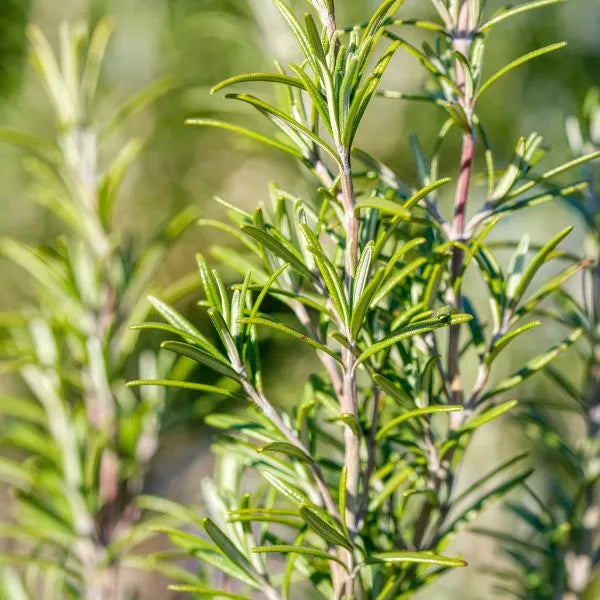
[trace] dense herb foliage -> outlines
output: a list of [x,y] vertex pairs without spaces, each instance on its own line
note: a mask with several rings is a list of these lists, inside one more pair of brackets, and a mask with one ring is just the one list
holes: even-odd
[[[206,423],[221,431],[213,448],[219,460],[216,480],[203,488],[210,516],[200,519],[194,511],[148,498],[143,505],[186,521],[186,529],[164,529],[174,544],[199,562],[199,575],[190,582],[189,576],[172,588],[204,596],[244,598],[261,593],[273,599],[302,597],[391,599],[408,597],[452,568],[467,564],[445,552],[454,535],[486,506],[525,482],[531,473],[520,454],[495,467],[467,488],[457,492],[457,472],[473,432],[515,407],[517,401],[505,395],[547,365],[581,336],[581,327],[571,327],[566,336],[509,375],[491,377],[497,356],[512,342],[536,326],[541,304],[586,264],[557,250],[571,228],[556,233],[541,247],[530,247],[527,236],[517,244],[507,269],[503,271],[486,238],[501,218],[557,198],[571,197],[587,186],[587,180],[556,183],[556,177],[598,156],[596,151],[540,173],[534,170],[544,157],[542,137],[535,132],[517,140],[511,164],[499,166],[477,110],[495,83],[514,68],[564,46],[555,43],[518,58],[490,77],[483,77],[483,57],[489,31],[511,17],[554,2],[541,0],[486,17],[480,1],[432,1],[441,22],[399,18],[402,1],[386,0],[364,24],[340,29],[332,0],[310,0],[313,11],[300,19],[283,1],[274,2],[297,42],[301,60],[273,72],[237,75],[217,85],[212,92],[245,84],[273,83],[278,93],[276,104],[249,93],[229,92],[226,97],[254,107],[279,130],[275,138],[232,123],[208,119],[190,119],[189,124],[231,130],[283,152],[300,162],[314,191],[301,197],[272,184],[268,201],[250,213],[227,203],[231,225],[202,221],[229,231],[244,245],[244,252],[219,249],[213,255],[244,279],[230,288],[201,255],[198,264],[214,334],[207,337],[173,308],[156,306],[179,340],[164,342],[163,347],[198,362],[222,377],[217,385],[175,380],[137,380],[129,385],[185,387],[247,400],[247,410],[238,414],[210,414]],[[376,95],[438,104],[449,115],[432,150],[426,153],[415,136],[412,141],[420,181],[404,183],[391,169],[354,144],[365,112]],[[266,335],[288,336],[299,348],[311,347],[320,363],[302,391],[290,390],[291,409],[281,411],[271,400],[263,375],[268,367],[260,358],[261,338]],[[379,89],[381,80],[401,52],[415,58],[431,74],[434,91],[413,94]],[[438,169],[448,136],[457,131],[463,140],[455,178],[441,178]],[[468,269],[480,274],[489,296],[481,307],[462,287]],[[418,49],[402,36],[407,26],[422,29],[435,38]],[[560,257],[567,262],[555,276],[540,283],[536,275],[547,262]],[[444,217],[443,193],[454,189],[453,218]],[[266,299],[281,305],[281,319],[265,313]],[[478,153],[485,157],[483,178],[475,178]],[[462,375],[474,362],[478,367],[473,383]],[[473,193],[480,179],[488,185]]]
[[[543,498],[527,487],[528,496],[522,502],[510,502],[506,506],[518,521],[527,537],[485,529],[480,532],[501,540],[504,551],[511,560],[511,569],[499,573],[503,580],[495,586],[510,597],[538,599],[591,600],[600,596],[600,510],[598,481],[600,476],[600,382],[598,329],[600,316],[600,266],[598,253],[600,246],[598,182],[598,161],[581,166],[581,176],[591,182],[582,195],[571,200],[570,205],[580,216],[586,227],[586,249],[589,265],[583,273],[583,298],[563,290],[554,297],[555,310],[547,313],[563,325],[580,328],[584,333],[580,347],[581,372],[562,371],[550,366],[545,370],[556,391],[551,399],[529,405],[520,418],[535,448],[540,454],[540,465],[552,465],[543,469],[547,480]],[[593,88],[586,98],[581,121],[574,117],[567,119],[567,133],[570,147],[575,161],[600,147],[600,92]]]
[[[298,164],[307,183],[302,192],[272,184],[254,211],[236,207],[235,199],[217,200],[228,211],[229,223],[202,217],[197,224],[233,235],[233,247],[218,247],[196,260],[210,331],[203,331],[172,305],[197,285],[197,274],[161,292],[153,283],[157,268],[172,244],[198,217],[189,209],[169,220],[147,239],[132,239],[115,224],[115,205],[123,177],[143,146],[134,138],[115,151],[116,135],[126,120],[170,88],[169,81],[158,81],[121,106],[108,121],[98,119],[97,84],[112,25],[103,19],[94,30],[63,25],[56,56],[39,30],[30,29],[33,62],[56,114],[55,140],[4,128],[0,139],[25,147],[36,199],[64,223],[66,233],[52,243],[38,248],[10,239],[0,241],[0,252],[26,271],[36,285],[27,305],[0,318],[2,366],[20,376],[22,393],[0,398],[0,477],[14,492],[14,515],[0,530],[10,545],[1,553],[0,590],[8,598],[115,600],[138,597],[121,583],[122,570],[131,566],[167,574],[171,590],[200,598],[386,600],[413,597],[450,570],[467,566],[471,556],[457,556],[451,545],[455,536],[491,503],[502,500],[537,536],[523,541],[515,532],[479,530],[500,540],[516,568],[502,575],[498,590],[524,598],[591,599],[598,595],[597,498],[598,460],[598,211],[592,160],[599,158],[597,94],[589,96],[583,129],[568,121],[573,160],[559,166],[546,165],[542,135],[530,132],[518,139],[509,164],[498,159],[479,112],[499,80],[524,64],[563,48],[562,41],[531,51],[489,76],[483,63],[489,34],[510,19],[561,0],[535,0],[489,15],[482,0],[431,0],[437,20],[402,18],[403,0],[384,0],[370,17],[355,26],[338,23],[334,0],[307,0],[303,18],[281,0],[273,0],[283,29],[296,41],[298,61],[266,72],[233,75],[212,89],[266,117],[269,134],[217,119],[193,118],[187,123],[242,135]],[[201,485],[204,501],[198,508],[143,494],[144,480],[164,430],[189,416],[184,406],[169,401],[183,389],[209,407],[205,422],[215,433],[216,476]],[[365,113],[374,104],[401,100],[438,106],[446,119],[430,149],[410,137],[418,178],[407,182],[360,145]],[[465,484],[458,478],[473,434],[509,412],[526,421],[526,431],[547,445],[555,469],[551,504],[539,498],[528,482],[533,470],[522,450]],[[589,230],[589,257],[581,260],[560,249],[571,228],[550,232],[544,243],[490,241],[501,218],[517,214],[534,219],[538,205],[557,199],[572,203],[581,214]],[[552,416],[518,400],[519,385],[539,372],[547,372],[585,422],[585,434],[576,444],[565,437]],[[287,389],[285,403],[275,402],[264,347],[268,337],[285,341],[305,386]],[[543,323],[561,323],[563,333],[513,371],[505,372],[497,357]],[[550,364],[575,343],[585,349],[585,386],[579,387]],[[422,69],[428,80],[421,90],[386,90],[386,75],[395,68]],[[174,549],[140,557],[139,544],[161,532]],[[580,274],[588,282],[583,303],[563,287]],[[143,348],[140,332],[167,336],[158,352]],[[518,488],[535,500],[533,505],[503,498]],[[460,157],[449,150],[452,135],[461,139]],[[512,255],[505,267],[499,257],[508,247]],[[420,45],[413,44],[415,31],[425,37]],[[262,95],[272,85],[275,101]],[[408,132],[384,132],[402,139]]]
[[[113,227],[115,204],[124,175],[143,145],[139,139],[132,139],[114,153],[114,136],[126,120],[168,88],[168,82],[157,82],[128,101],[105,123],[97,119],[95,98],[102,60],[113,25],[105,19],[89,35],[86,28],[63,26],[60,31],[60,54],[56,58],[41,31],[31,27],[32,61],[56,114],[56,138],[50,141],[25,132],[1,129],[0,139],[23,146],[30,155],[26,163],[34,181],[34,198],[63,221],[68,231],[50,246],[34,247],[9,238],[0,241],[0,252],[21,268],[34,280],[34,295],[19,310],[1,316],[3,369],[19,374],[29,392],[0,398],[1,442],[9,451],[0,458],[0,478],[15,490],[14,522],[1,525],[2,538],[11,542],[2,554],[2,565],[24,565],[22,569],[3,566],[0,596],[12,599],[41,598],[113,599],[125,596],[119,588],[119,570],[130,549],[152,534],[150,523],[140,523],[135,498],[142,488],[145,471],[157,448],[161,417],[166,405],[163,390],[143,390],[139,397],[124,385],[134,372],[153,377],[170,371],[174,361],[167,354],[136,350],[139,331],[129,328],[149,311],[147,297],[155,270],[173,242],[197,217],[189,211],[178,215],[146,240],[124,239]],[[175,287],[170,294],[174,300],[185,289]]]

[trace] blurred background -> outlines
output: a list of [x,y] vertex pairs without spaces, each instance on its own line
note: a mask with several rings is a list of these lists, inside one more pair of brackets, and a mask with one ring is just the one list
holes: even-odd
[[[128,176],[119,202],[116,222],[133,235],[142,237],[174,209],[195,204],[204,215],[219,219],[224,211],[211,199],[217,195],[236,205],[252,207],[266,198],[268,181],[274,180],[298,196],[306,186],[293,162],[264,147],[220,131],[184,126],[186,116],[216,116],[261,129],[265,124],[252,114],[207,92],[213,84],[235,73],[269,70],[274,56],[283,63],[295,56],[295,46],[269,0],[0,0],[0,125],[52,136],[54,120],[44,93],[27,61],[26,24],[37,23],[54,45],[61,21],[84,19],[93,23],[106,14],[113,17],[117,26],[101,77],[101,106],[113,107],[152,80],[168,74],[177,81],[174,89],[133,121],[127,135],[142,135],[147,144]],[[577,0],[512,18],[491,34],[486,62],[488,74],[525,52],[558,41],[568,41],[567,48],[526,64],[502,80],[482,104],[480,115],[487,128],[500,163],[509,161],[518,136],[537,131],[543,134],[550,153],[544,164],[547,168],[568,159],[564,130],[565,117],[578,112],[588,87],[600,83],[600,11],[597,0]],[[408,143],[408,134],[415,131],[428,149],[445,118],[437,107],[378,99],[363,123],[360,145],[394,168],[403,179],[415,183],[415,167]],[[61,224],[30,199],[30,181],[20,149],[0,144],[0,236],[7,235],[32,243],[51,242],[61,231]],[[184,429],[171,433],[154,461],[147,488],[187,502],[198,498],[200,477],[210,471],[209,434],[196,417]],[[566,205],[550,204],[505,220],[497,229],[497,237],[516,241],[525,230],[539,243],[572,221],[578,228],[565,242],[576,254],[584,253],[582,229]],[[524,441],[512,424],[487,428],[485,439],[475,438],[462,484],[474,480],[483,467],[513,453]],[[215,243],[232,243],[210,230],[191,229],[160,270],[164,284],[194,269],[194,253],[207,251]],[[473,600],[492,597],[485,575],[474,568],[452,573],[422,597]],[[426,84],[424,71],[413,58],[399,53],[382,87],[416,93]],[[28,301],[28,280],[5,260],[0,261],[0,311]],[[273,394],[284,400],[277,373],[286,372],[285,385],[302,382],[305,370],[289,368],[294,359],[280,343],[268,349]],[[464,533],[457,542],[457,550],[476,558],[474,567],[487,565],[495,556],[492,543]],[[380,0],[337,0],[340,26],[365,20]],[[457,135],[449,140],[440,175],[456,174]],[[427,1],[406,0],[402,16],[432,15]],[[506,360],[516,362],[532,354],[541,340],[533,335],[531,349],[521,344]],[[522,393],[543,398],[547,391],[539,376]],[[203,319],[192,298],[181,306],[195,320]],[[545,343],[563,334],[546,326],[539,334]],[[481,520],[503,521],[503,511],[493,508]],[[486,10],[489,15],[504,3],[488,0]],[[0,387],[7,388],[15,383],[0,375]],[[422,36],[421,32],[407,31],[407,37]],[[303,10],[303,0],[289,2]]]

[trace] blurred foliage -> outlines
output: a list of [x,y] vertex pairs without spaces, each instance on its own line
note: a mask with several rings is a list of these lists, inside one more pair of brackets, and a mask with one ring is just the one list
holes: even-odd
[[[551,600],[558,597],[568,600],[592,600],[600,596],[600,248],[599,160],[580,166],[580,176],[591,182],[583,193],[569,202],[574,213],[578,213],[586,226],[585,251],[589,264],[582,276],[582,294],[571,294],[564,290],[554,299],[554,311],[545,313],[563,324],[581,328],[584,335],[578,351],[584,374],[574,377],[572,370],[561,370],[549,365],[545,371],[553,386],[552,392],[527,406],[520,420],[545,479],[539,493],[528,487],[524,499],[506,504],[513,518],[524,525],[524,535],[481,528],[480,533],[499,540],[504,553],[510,560],[510,570],[493,569],[498,580],[494,589],[509,597],[537,600]],[[600,148],[600,89],[592,88],[586,98],[579,117],[571,116],[566,120],[566,133],[574,160]],[[576,424],[575,431],[568,430]]]
[[[140,521],[135,501],[164,429],[162,415],[168,408],[168,398],[162,393],[134,395],[124,384],[130,373],[163,374],[177,368],[169,357],[136,348],[138,333],[130,326],[149,310],[147,295],[154,287],[154,274],[174,242],[198,218],[194,210],[185,210],[160,224],[140,242],[113,227],[114,211],[125,174],[142,149],[140,138],[130,138],[121,148],[108,150],[111,136],[171,86],[169,80],[159,80],[135,94],[105,122],[97,119],[97,84],[113,23],[105,18],[90,32],[86,26],[63,24],[59,31],[59,51],[54,53],[42,32],[35,25],[28,28],[32,62],[55,114],[56,132],[51,139],[12,129],[0,129],[0,140],[23,147],[28,154],[26,165],[33,183],[33,198],[60,221],[66,231],[57,239],[35,246],[7,236],[0,243],[0,253],[24,271],[31,280],[30,297],[17,308],[0,316],[0,351],[2,372],[19,374],[29,393],[3,394],[0,400],[0,441],[5,453],[0,459],[0,477],[14,492],[10,521],[0,527],[7,548],[2,549],[2,564],[26,564],[23,569],[2,568],[0,586],[10,598],[121,598],[118,573],[129,550],[153,534],[149,524]],[[185,281],[165,293],[178,297],[190,287]]]
[[26,45],[25,40],[25,31],[29,16],[30,0],[5,0],[2,5],[2,13],[0,17],[0,98],[4,97],[15,90],[22,79]]

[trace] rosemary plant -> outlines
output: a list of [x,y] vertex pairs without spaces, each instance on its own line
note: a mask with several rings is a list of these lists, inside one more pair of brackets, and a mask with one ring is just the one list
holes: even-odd
[[600,549],[598,535],[600,528],[599,488],[600,468],[600,393],[599,380],[598,325],[600,317],[600,271],[598,251],[600,247],[598,184],[598,160],[591,163],[581,159],[587,156],[599,156],[600,93],[595,88],[587,95],[581,121],[573,116],[567,120],[567,134],[575,166],[580,163],[581,177],[591,184],[569,203],[581,218],[586,228],[586,251],[588,264],[583,274],[583,297],[562,290],[555,298],[556,310],[550,316],[569,327],[578,327],[585,333],[579,346],[581,371],[565,373],[549,366],[545,371],[555,388],[554,398],[528,406],[521,418],[525,423],[525,430],[540,453],[543,464],[552,464],[552,470],[544,469],[547,479],[540,496],[527,487],[528,497],[522,501],[508,503],[507,507],[520,522],[528,536],[527,541],[518,535],[483,529],[481,533],[500,539],[513,568],[500,572],[502,583],[496,583],[497,589],[512,597],[536,600],[591,600],[600,596]]
[[[540,247],[531,247],[526,237],[519,243],[507,268],[503,271],[486,238],[502,217],[521,211],[531,214],[540,203],[576,194],[587,182],[555,183],[556,177],[599,154],[586,154],[572,162],[538,173],[533,170],[543,157],[542,137],[535,132],[518,140],[511,163],[500,168],[477,110],[497,81],[525,62],[562,48],[556,43],[521,56],[491,76],[483,77],[483,59],[489,33],[510,18],[556,1],[537,0],[486,17],[481,0],[431,0],[440,21],[399,18],[400,0],[385,0],[365,23],[343,28],[337,21],[333,0],[312,0],[303,21],[281,0],[274,3],[297,42],[302,60],[273,72],[238,75],[216,85],[213,92],[243,84],[272,82],[280,93],[278,105],[246,93],[229,93],[226,97],[256,108],[279,132],[275,137],[217,120],[191,119],[189,124],[215,127],[241,134],[287,154],[299,163],[313,190],[301,197],[272,184],[268,201],[250,213],[225,202],[232,224],[201,221],[232,233],[245,250],[217,249],[212,255],[244,280],[229,287],[202,256],[197,257],[206,306],[216,334],[207,336],[171,307],[156,305],[168,325],[144,324],[173,332],[181,339],[161,345],[214,371],[217,381],[136,380],[129,385],[183,387],[239,401],[246,407],[233,414],[211,414],[205,422],[220,431],[213,450],[219,458],[216,479],[203,485],[209,517],[161,499],[144,498],[143,506],[183,520],[182,528],[164,529],[178,549],[201,564],[195,573],[180,571],[172,588],[211,597],[392,599],[409,597],[450,569],[467,564],[446,551],[455,533],[492,500],[500,498],[525,481],[532,471],[522,465],[524,453],[496,466],[465,490],[457,488],[457,473],[474,432],[516,406],[505,394],[545,367],[582,335],[579,327],[506,377],[491,376],[497,356],[512,342],[540,324],[531,314],[585,263],[571,264],[536,288],[532,282],[541,267],[561,253],[557,248],[571,228],[558,232]],[[437,104],[448,116],[430,153],[411,138],[420,181],[404,182],[388,167],[354,144],[364,113],[377,95]],[[293,345],[312,348],[320,366],[308,376],[303,391],[289,389],[289,404],[277,407],[263,379],[268,366],[260,358],[261,338],[269,334],[287,337]],[[404,51],[429,71],[435,90],[416,94],[378,89],[393,57]],[[448,137],[456,132],[462,138],[462,152],[452,177],[441,177],[438,170]],[[482,303],[462,285],[467,270],[480,274],[488,294]],[[418,49],[402,37],[407,27],[415,27],[434,39]],[[474,178],[480,153],[485,159],[482,177]],[[443,199],[453,190],[454,207],[448,212]],[[149,557],[158,566],[164,555]]]
[[47,140],[26,132],[1,129],[0,139],[25,147],[36,200],[61,220],[67,229],[56,242],[36,247],[8,238],[0,242],[0,253],[24,269],[32,280],[34,293],[18,310],[2,316],[2,369],[19,375],[29,391],[0,397],[1,437],[0,478],[14,490],[14,519],[1,525],[3,545],[1,552],[0,597],[14,600],[39,599],[118,600],[126,597],[120,576],[125,558],[132,548],[152,534],[149,523],[138,523],[140,515],[134,501],[142,486],[146,469],[156,450],[165,400],[162,389],[135,395],[124,383],[135,371],[158,377],[172,368],[172,358],[136,347],[139,332],[128,328],[148,312],[147,294],[156,268],[177,236],[197,217],[187,210],[144,240],[133,240],[113,227],[115,205],[122,180],[142,147],[140,139],[130,139],[115,153],[115,133],[134,114],[169,88],[169,81],[158,81],[136,95],[104,122],[97,115],[97,87],[102,61],[113,25],[105,19],[89,34],[86,27],[63,25],[60,31],[60,52],[56,57],[39,28],[30,28],[31,59],[56,114],[55,140]]

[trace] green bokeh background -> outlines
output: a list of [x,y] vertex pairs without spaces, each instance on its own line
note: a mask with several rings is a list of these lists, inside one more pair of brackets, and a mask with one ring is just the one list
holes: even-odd
[[[263,129],[265,124],[252,114],[207,93],[212,84],[232,74],[269,69],[273,57],[283,62],[295,56],[294,43],[268,0],[0,0],[0,125],[51,135],[54,122],[44,94],[26,60],[26,23],[37,23],[54,44],[61,20],[95,19],[111,14],[117,25],[101,80],[102,104],[107,111],[157,77],[168,74],[177,78],[177,88],[134,120],[127,134],[141,135],[147,140],[142,156],[128,175],[118,208],[117,223],[139,237],[175,208],[195,204],[210,218],[221,218],[222,210],[211,198],[216,195],[241,206],[252,206],[266,198],[268,181],[274,180],[299,195],[306,189],[296,166],[283,155],[223,132],[184,126],[186,116],[212,115]],[[600,83],[600,6],[597,0],[574,0],[510,19],[490,35],[486,60],[488,75],[519,55],[562,39],[569,47],[529,63],[504,78],[484,100],[480,111],[501,165],[509,160],[518,135],[541,132],[550,151],[545,165],[556,165],[568,157],[564,133],[564,117],[577,112],[589,87]],[[416,181],[415,166],[408,144],[408,134],[416,131],[427,149],[445,117],[434,107],[377,99],[366,116],[359,143],[411,182]],[[31,201],[23,152],[0,144],[0,233],[32,242],[51,243],[62,225]],[[158,455],[148,483],[151,489],[179,499],[197,498],[199,477],[211,468],[206,451],[209,434],[194,421],[185,432],[178,432]],[[494,547],[486,540],[461,533],[456,550],[472,557],[475,568],[448,575],[420,598],[478,600],[494,597],[487,578],[476,568],[495,560]],[[566,242],[572,251],[583,254],[583,230],[567,207],[556,204],[526,211],[503,221],[496,236],[514,240],[527,230],[535,243],[546,239],[569,222],[578,226]],[[463,484],[525,443],[514,425],[506,423],[475,439],[463,474]],[[287,391],[299,389],[305,372],[303,360],[279,344],[268,348],[271,386],[280,401],[290,401]],[[161,277],[164,284],[194,268],[194,252],[205,252],[212,243],[231,243],[209,230],[191,230],[163,265]],[[425,81],[424,71],[413,58],[398,54],[382,87],[417,93]],[[3,260],[0,264],[0,310],[27,300],[28,280]],[[379,0],[337,0],[340,25],[361,21],[375,8]],[[540,343],[558,339],[562,333],[546,326],[529,348],[522,345],[505,360],[515,362],[531,354]],[[441,174],[456,174],[459,137],[455,135],[447,146]],[[401,11],[406,16],[433,14],[426,0],[407,0]],[[539,377],[527,387],[542,400],[549,392]],[[501,510],[493,509],[483,519],[507,524]],[[182,306],[195,318],[201,318],[192,300]],[[504,3],[488,0],[486,13],[492,13]],[[148,598],[167,598],[167,592],[148,592]],[[572,372],[574,355],[562,361]],[[471,202],[477,205],[479,188],[475,186]],[[409,32],[410,39],[418,39],[422,32]],[[290,2],[302,10],[304,1]],[[0,378],[0,386],[11,385]]]

